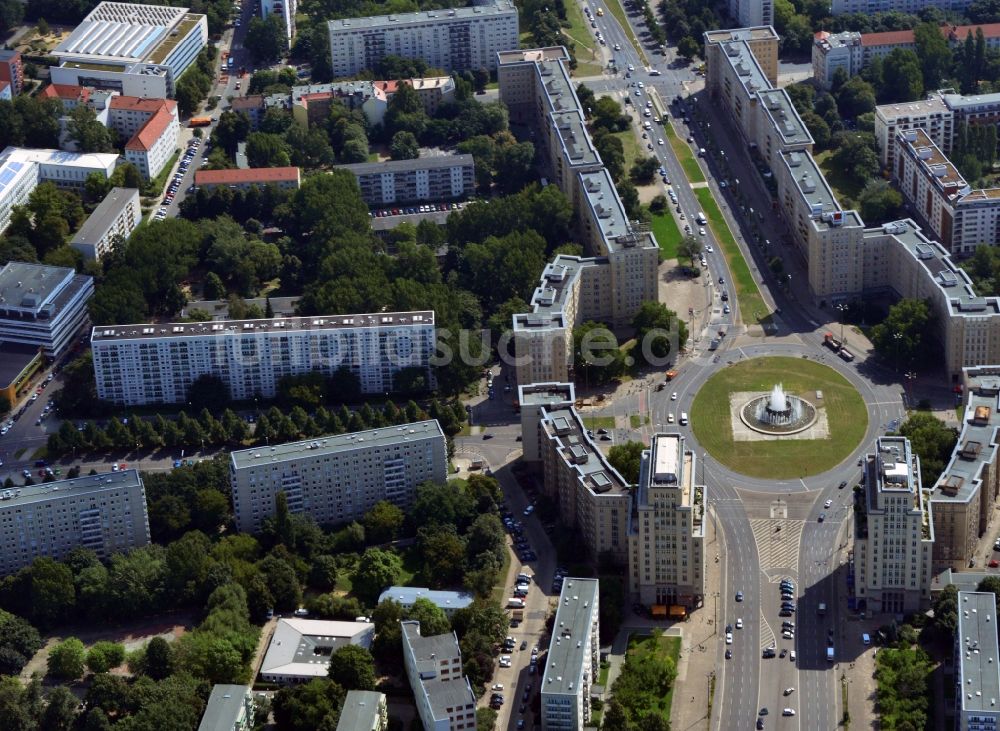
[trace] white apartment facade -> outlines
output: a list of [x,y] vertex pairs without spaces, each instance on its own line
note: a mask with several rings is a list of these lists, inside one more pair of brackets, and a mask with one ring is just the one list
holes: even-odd
[[599,584],[598,579],[566,577],[561,590],[540,689],[542,731],[579,731],[592,726],[591,690],[600,674]]
[[230,454],[230,481],[236,522],[241,532],[258,532],[263,520],[274,514],[276,495],[284,491],[290,512],[311,515],[320,525],[338,525],[361,519],[378,501],[386,500],[404,509],[412,502],[417,486],[428,481],[444,483],[447,477],[447,451],[445,437],[436,419],[360,432],[328,436],[310,440],[235,451]]
[[9,261],[0,271],[0,342],[41,348],[49,358],[58,358],[70,348],[88,319],[87,303],[94,293],[93,277],[80,274],[69,268]]
[[635,495],[629,535],[630,553],[630,592],[639,597],[639,602],[646,606],[682,605],[689,609],[701,605],[705,594],[705,533],[706,487],[695,482],[696,458],[694,451],[686,448],[684,437],[679,433],[659,433],[652,436],[650,449],[644,451],[641,459],[639,484]]
[[848,77],[856,75],[864,65],[864,55],[862,43],[862,34],[854,31],[846,31],[835,33],[821,31],[814,34],[811,56],[814,80],[823,88],[829,89],[837,70],[843,68]]
[[938,8],[945,11],[953,11],[961,14],[970,4],[972,0],[832,0],[830,7],[831,15],[852,14],[859,14],[870,15],[874,13],[896,11],[915,15],[925,8]]
[[957,624],[955,634],[954,661],[955,731],[996,731],[1000,726],[1000,707],[998,703],[1000,692],[1000,653],[998,647],[996,594],[988,592],[959,591],[957,599]]
[[93,328],[91,342],[99,398],[128,405],[185,402],[190,385],[202,375],[219,376],[227,386],[232,399],[273,398],[282,377],[317,372],[329,375],[345,367],[358,377],[363,393],[385,393],[395,390],[394,379],[399,370],[414,368],[425,369],[429,383],[434,383],[430,361],[435,349],[434,311],[281,318],[216,322],[106,326]]
[[327,23],[331,50],[331,61],[335,77],[351,77],[366,69],[371,70],[387,55],[424,59],[429,66],[451,72],[484,68],[492,71],[496,70],[497,52],[519,48],[518,12],[512,0],[493,0],[468,7],[450,8],[388,15],[334,20]]
[[774,5],[773,0],[728,0],[729,16],[737,21],[742,27],[763,26],[773,25],[774,20]]
[[280,20],[284,35],[285,48],[290,50],[295,34],[295,26],[296,10],[297,4],[296,0],[261,0],[260,8],[261,16],[264,20],[273,15]]
[[425,637],[420,635],[420,623],[414,619],[401,622],[404,664],[419,716],[425,731],[473,731],[477,728],[476,715],[476,697],[467,678],[463,675],[461,653],[457,637],[454,633]]
[[954,113],[941,96],[936,95],[921,101],[907,102],[877,106],[875,110],[875,135],[881,163],[885,167],[894,167],[896,159],[896,146],[900,131],[920,129],[947,155],[951,150],[955,132]]
[[62,560],[75,548],[89,548],[103,558],[149,544],[150,539],[145,491],[138,471],[131,469],[115,473],[108,473],[23,487],[0,490],[0,576],[11,574],[28,565],[37,557],[45,556]]
[[176,149],[180,126],[176,102],[168,99],[143,99],[134,97],[116,96],[110,100],[108,126],[127,140],[124,147],[126,160],[136,166],[144,180],[154,179],[171,159]]
[[903,437],[880,437],[876,442],[876,452],[865,457],[863,485],[862,511],[855,511],[856,527],[854,545],[854,557],[857,575],[857,597],[864,600],[868,611],[873,614],[909,614],[924,609],[930,602],[934,532],[929,490],[924,490],[921,484],[919,456],[912,452],[909,440]]
[[74,236],[70,245],[88,259],[99,260],[110,253],[116,242],[125,242],[141,220],[142,215],[139,189],[114,187],[106,196]]
[[473,193],[475,188],[475,164],[472,154],[441,154],[416,159],[342,165],[338,167],[354,174],[357,179],[363,200],[370,206],[389,205],[395,203],[440,202],[467,197]]

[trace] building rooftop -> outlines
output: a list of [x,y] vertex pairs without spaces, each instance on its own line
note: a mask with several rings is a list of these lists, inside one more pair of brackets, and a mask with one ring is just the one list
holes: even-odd
[[592,213],[591,218],[599,228],[604,238],[609,244],[609,251],[615,248],[615,240],[621,237],[632,237],[633,230],[624,207],[619,197],[610,174],[605,167],[593,172],[580,172],[579,177],[581,183],[580,188]]
[[467,7],[451,8],[355,18],[347,18],[328,21],[328,27],[334,32],[354,32],[370,28],[385,29],[395,26],[426,24],[439,24],[444,21],[468,19],[492,15],[513,14],[517,12],[512,0],[496,0],[492,3]]
[[863,47],[869,47],[887,45],[895,45],[910,44],[914,43],[914,33],[911,29],[894,31],[867,33],[861,35],[861,42]]
[[570,57],[564,46],[547,47],[505,51],[498,52],[498,65],[505,65],[530,62],[534,63],[544,61],[569,61]]
[[70,244],[77,245],[95,244],[101,239],[129,202],[134,199],[138,202],[138,189],[114,187],[86,220],[83,225],[73,238]]
[[550,409],[544,408],[540,426],[548,437],[556,440],[558,445],[557,452],[575,473],[580,484],[595,494],[610,494],[617,495],[628,492],[629,484],[607,460],[603,453],[587,434],[587,430],[577,410],[569,406],[557,406]]
[[446,169],[458,166],[474,166],[474,160],[472,154],[445,154],[406,160],[391,160],[373,163],[362,163],[338,165],[339,169],[345,170],[358,176],[382,173],[386,174],[420,170]]
[[455,632],[424,637],[420,633],[420,622],[415,620],[408,620],[401,623],[404,642],[411,650],[416,669],[421,678],[425,680],[434,679],[439,676],[439,661],[444,658],[460,657],[460,650],[458,641]]
[[680,490],[682,498],[678,505],[690,507],[692,497],[694,462],[694,453],[685,449],[685,438],[679,433],[661,433],[653,436],[651,442],[651,448],[643,453],[643,460],[647,462],[643,471],[643,479],[640,479],[638,503],[648,504],[648,492],[650,487],[660,488],[671,487]]
[[54,317],[58,295],[75,277],[75,271],[69,268],[19,262],[8,262],[0,271],[0,318],[27,319],[45,319]]
[[379,603],[390,599],[402,605],[407,606],[412,604],[418,599],[427,599],[436,606],[449,611],[461,609],[467,607],[473,603],[475,597],[467,592],[443,590],[434,590],[422,587],[392,586],[385,590],[379,597]]
[[843,211],[833,192],[811,154],[807,150],[782,152],[781,161],[788,167],[790,176],[794,179],[800,194],[810,209],[813,225],[821,229],[833,226],[859,226],[863,225],[855,211]]
[[575,389],[573,383],[537,383],[518,386],[519,403],[523,407],[545,405],[557,402],[572,403],[575,399]]
[[229,169],[219,170],[200,170],[195,173],[195,186],[212,185],[263,184],[274,184],[282,182],[293,182],[299,180],[300,173],[298,167],[276,167],[268,168]]
[[49,83],[41,92],[41,96],[48,98],[58,98],[64,101],[70,101],[82,103],[86,102],[90,94],[89,88],[74,85],[54,84]]
[[800,145],[813,145],[813,139],[806,126],[799,115],[784,89],[766,89],[757,93],[763,108],[770,119],[772,127],[778,132],[785,146]]
[[[745,93],[748,97],[759,91],[772,88],[770,83],[746,40],[727,40],[720,43],[722,50],[721,56],[727,61],[742,84]],[[706,33],[707,38],[712,34]]]
[[532,311],[528,313],[520,313],[513,315],[514,330],[536,330],[549,327],[561,327],[571,324],[565,321],[565,308],[571,299],[573,288],[577,285],[583,269],[599,265],[604,260],[600,259],[564,255],[560,255],[546,265],[542,273],[539,285],[535,290],[530,301]]
[[347,452],[359,449],[368,449],[397,444],[401,442],[435,436],[444,436],[437,419],[424,421],[357,432],[319,437],[315,439],[234,451],[230,455],[231,466],[235,469],[240,469],[309,457],[313,458],[319,455]]
[[367,99],[376,96],[376,90],[373,82],[369,81],[354,80],[333,83],[298,85],[291,87],[291,101],[296,104],[315,98],[327,98],[331,96],[339,97],[352,96],[361,96]]
[[400,313],[384,313],[299,317],[278,317],[270,319],[230,320],[218,322],[140,324],[93,327],[91,342],[114,340],[122,341],[170,337],[174,338],[189,337],[229,337],[260,332],[284,332],[300,330],[330,330],[368,327],[434,326],[434,311],[419,311]]
[[105,490],[142,485],[138,471],[133,468],[121,471],[84,476],[28,486],[0,489],[0,509],[6,509],[45,502],[54,498],[97,493]]
[[961,708],[966,713],[984,712],[995,714],[1000,694],[1000,656],[998,650],[996,595],[991,592],[960,592],[958,596],[958,620],[956,635],[961,673],[960,677],[961,687],[956,689],[961,695]]
[[467,677],[461,676],[453,679],[428,681],[423,683],[435,719],[447,718],[451,709],[464,706],[475,706],[476,700]]
[[197,731],[233,731],[234,723],[245,703],[245,696],[250,690],[250,686],[238,685],[215,685],[212,690],[199,726]]
[[1000,104],[1000,93],[968,95],[950,94],[945,93],[940,95],[939,99],[948,109],[963,112],[968,112],[975,111],[979,108],[993,108]]
[[962,190],[968,190],[969,186],[950,160],[943,154],[934,142],[921,127],[899,131],[896,136],[901,148],[908,151],[910,155],[922,168],[925,176],[938,188],[953,194],[960,194]]
[[845,31],[838,33],[832,33],[824,31],[819,31],[814,34],[814,45],[826,51],[836,48],[860,45],[862,37],[860,33],[853,31]]
[[380,715],[379,706],[385,702],[385,694],[373,691],[349,690],[345,698],[336,731],[365,731],[377,727],[374,720]]
[[933,96],[924,100],[918,101],[894,103],[876,106],[874,113],[888,123],[892,123],[900,121],[905,121],[913,117],[921,117],[931,114],[950,114],[950,108],[940,96]]
[[172,123],[176,122],[176,118],[163,104],[124,146],[126,150],[142,151],[147,152],[153,148],[156,143],[163,135]]
[[278,622],[261,666],[260,673],[267,674],[307,677],[326,677],[332,652],[349,644],[370,647],[374,634],[374,624],[365,622],[326,621],[294,618],[290,619],[281,618]]
[[454,86],[454,79],[449,76],[441,76],[437,77],[419,77],[396,80],[379,80],[371,82],[376,91],[383,96],[395,94],[401,84],[407,84],[415,90],[420,91],[425,91],[437,89],[447,89]]
[[714,43],[720,43],[730,41],[751,41],[771,39],[777,40],[778,36],[775,30],[772,26],[757,26],[735,29],[727,29],[708,31],[705,35],[706,39]]
[[590,658],[585,652],[586,640],[597,617],[599,592],[599,583],[598,579],[566,577],[561,590],[548,653],[546,657],[541,692],[548,694],[562,694],[573,695],[581,686],[583,674],[591,672]]
[[188,8],[111,2],[101,2],[81,21],[70,35],[52,51],[52,55],[59,58],[88,57],[101,58],[118,61],[139,61],[151,54],[158,44],[169,37],[168,33],[182,22],[188,12]]

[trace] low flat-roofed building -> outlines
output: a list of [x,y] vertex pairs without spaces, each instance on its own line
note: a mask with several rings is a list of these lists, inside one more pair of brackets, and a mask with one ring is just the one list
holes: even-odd
[[453,632],[446,634],[424,637],[420,633],[420,622],[413,620],[401,621],[404,664],[419,716],[425,731],[455,731],[459,729],[476,731],[476,697],[471,688],[468,678],[463,675],[462,660],[457,635]]
[[401,605],[405,611],[411,608],[416,600],[425,599],[444,611],[450,618],[457,610],[466,608],[474,602],[474,596],[468,592],[445,590],[434,590],[422,587],[392,586],[382,592],[379,598],[379,603],[388,600],[394,601]]
[[954,663],[955,673],[955,701],[956,731],[994,731],[1000,724],[1000,656],[998,652],[997,607],[997,595],[991,592],[973,592],[959,591],[957,613],[958,619],[955,634]]
[[200,170],[195,173],[195,187],[210,189],[217,187],[228,187],[234,189],[247,190],[254,186],[261,187],[273,184],[279,188],[293,190],[299,188],[301,179],[299,167],[276,167],[274,168],[257,168],[214,170]]
[[114,187],[109,192],[72,239],[70,245],[88,259],[100,260],[112,251],[113,246],[124,243],[139,224],[142,217],[139,189]]
[[598,579],[566,577],[562,585],[540,688],[542,731],[580,731],[592,725],[591,692],[600,671],[599,589]]
[[0,395],[7,399],[10,405],[16,404],[19,396],[30,383],[30,377],[44,365],[43,349],[39,346],[0,342]]
[[219,685],[214,686],[207,702],[198,731],[251,731],[254,726],[256,708],[251,687],[247,685]]
[[6,343],[41,347],[49,358],[57,358],[67,351],[88,319],[87,304],[94,291],[93,277],[79,274],[69,268],[9,261],[0,271],[0,343]]
[[387,706],[386,695],[379,692],[369,691],[349,690],[342,706],[336,731],[385,731],[388,726]]
[[260,676],[262,680],[283,685],[309,682],[314,679],[327,677],[331,654],[342,647],[349,645],[356,645],[369,649],[374,637],[374,625],[369,622],[355,622],[316,620],[297,618],[282,618],[278,621],[260,668]]

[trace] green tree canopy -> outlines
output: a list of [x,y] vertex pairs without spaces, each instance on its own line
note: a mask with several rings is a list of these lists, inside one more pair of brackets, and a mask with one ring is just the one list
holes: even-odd
[[58,680],[73,680],[82,676],[84,671],[85,649],[83,643],[75,637],[70,637],[50,648],[47,662],[49,675]]
[[885,320],[872,328],[871,339],[876,351],[881,356],[898,367],[909,367],[917,362],[923,355],[926,344],[924,337],[928,330],[932,318],[928,302],[921,300],[904,298],[890,307],[888,315]]
[[609,450],[608,460],[629,484],[638,484],[639,477],[641,454],[645,447],[642,442],[629,441],[622,444],[617,444]]
[[370,652],[364,647],[349,644],[339,648],[331,655],[328,673],[329,678],[346,690],[374,690],[376,679],[374,660]]

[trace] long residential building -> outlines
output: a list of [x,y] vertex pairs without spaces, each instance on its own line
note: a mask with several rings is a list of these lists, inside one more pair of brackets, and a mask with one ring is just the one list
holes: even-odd
[[475,187],[475,164],[472,154],[438,154],[409,160],[394,160],[379,162],[342,165],[338,167],[354,174],[357,179],[363,200],[370,206],[380,206],[398,203],[439,202],[463,198],[473,194]]
[[695,482],[696,454],[685,446],[685,437],[679,433],[660,433],[651,437],[651,448],[642,452],[638,489],[634,497],[629,539],[630,548],[629,583],[631,594],[639,596],[639,602],[646,606],[682,605],[690,609],[702,604],[705,593],[705,531],[707,498],[706,487]]
[[995,731],[1000,725],[1000,653],[998,649],[998,628],[997,595],[992,592],[959,591],[957,597],[957,623],[954,635],[954,666],[955,731]]
[[26,346],[42,350],[50,358],[59,358],[70,349],[88,319],[87,304],[94,291],[93,277],[79,274],[70,268],[11,261],[0,269],[0,344]]
[[417,486],[428,481],[444,483],[447,477],[447,451],[445,437],[436,419],[354,433],[326,436],[311,440],[233,451],[230,456],[230,479],[236,524],[242,532],[258,532],[262,520],[274,514],[276,496],[280,491],[286,495],[289,512],[311,515],[320,525],[338,525],[361,519],[378,501],[388,501],[404,509],[412,502]]
[[581,537],[590,555],[594,558],[606,553],[623,566],[629,557],[629,524],[632,502],[632,487],[609,462],[591,437],[575,407],[574,386],[570,383],[535,383],[518,387],[525,461],[541,463],[544,493],[556,503],[560,522]]
[[114,2],[100,2],[51,53],[60,63],[50,68],[51,83],[111,90],[129,96],[155,98],[173,97],[177,80],[195,60],[208,43],[208,28],[206,15],[190,13],[187,8]]
[[597,683],[600,667],[599,583],[598,579],[566,577],[562,585],[540,688],[542,731],[579,731],[592,726],[591,690]]
[[328,376],[344,367],[358,377],[362,392],[383,394],[396,390],[395,377],[402,370],[422,369],[431,385],[435,379],[429,362],[435,350],[434,311],[320,316],[194,323],[142,324],[95,327],[90,338],[99,399],[130,405],[185,402],[190,385],[201,376],[218,376],[226,385],[232,400],[275,397],[281,377],[318,372]]
[[301,179],[300,168],[292,166],[286,167],[232,169],[212,170],[200,170],[195,173],[195,186],[209,190],[219,187],[225,187],[236,190],[246,191],[255,186],[259,188],[271,185],[284,190],[294,190],[300,187]]
[[895,11],[914,15],[926,8],[937,8],[941,10],[961,13],[971,4],[972,0],[832,0],[830,7],[830,14],[834,15],[849,14],[857,14],[870,15],[877,13]]
[[75,548],[88,548],[102,558],[150,544],[146,498],[143,483],[137,470],[129,470],[0,490],[0,576],[16,572],[41,556],[62,560]]
[[728,0],[729,16],[744,27],[765,26],[771,25],[774,21],[774,0]]
[[863,490],[855,510],[854,558],[857,575],[856,591],[858,599],[863,601],[871,614],[911,614],[929,606],[934,538],[930,491],[922,488],[919,457],[912,451],[909,440],[904,437],[881,437],[876,440],[876,452],[866,456],[864,463]]
[[588,257],[559,257],[543,271],[542,282],[531,299],[531,311],[513,316],[515,350],[521,358],[517,366],[517,379],[520,384],[567,380],[571,359],[572,329],[585,319],[602,320],[616,326],[627,325],[644,302],[658,300],[657,279],[659,248],[648,230],[630,219],[587,131],[583,111],[568,73],[568,54],[562,46],[499,53],[500,100],[510,109],[511,119],[535,129],[534,143],[543,157],[551,179],[575,206],[577,231]]
[[487,0],[468,7],[449,8],[367,17],[332,20],[327,22],[333,72],[336,77],[354,76],[366,69],[375,69],[381,60],[389,55],[423,59],[429,67],[442,69],[448,72],[481,69],[496,70],[497,52],[519,48],[518,12],[512,0]]
[[473,731],[477,728],[476,713],[476,697],[467,678],[463,674],[461,653],[456,633],[424,637],[420,635],[420,621],[408,620],[401,622],[404,665],[424,731]]
[[72,239],[70,245],[82,254],[85,259],[99,260],[111,252],[116,244],[123,244],[142,219],[141,203],[138,189],[113,187]]
[[[774,175],[778,207],[786,219],[794,241],[807,263],[809,286],[814,296],[821,301],[848,296],[862,289],[861,269],[856,264],[862,257],[863,222],[855,210],[843,210],[812,156],[813,140],[784,89],[774,89],[768,68],[776,54],[778,38],[772,27],[705,32],[707,64],[706,87],[713,98],[721,101],[748,148],[757,150]],[[768,61],[762,67],[758,54]]]
[[1000,366],[991,366],[965,368],[963,384],[965,405],[959,437],[947,466],[931,490],[934,524],[934,562],[937,569],[949,567],[954,570],[967,569],[969,560],[974,557],[978,541],[986,532],[1000,493],[1000,464],[997,460],[1000,423]]
[[256,704],[253,698],[253,692],[250,686],[221,684],[213,686],[197,731],[251,731],[254,725],[256,710]]
[[388,727],[387,698],[384,693],[372,691],[348,690],[342,707],[336,731],[386,731]]
[[179,129],[177,103],[169,99],[146,99],[124,96],[115,96],[110,100],[108,126],[125,139],[124,152],[126,160],[135,166],[145,181],[156,178],[172,157],[177,148]]

